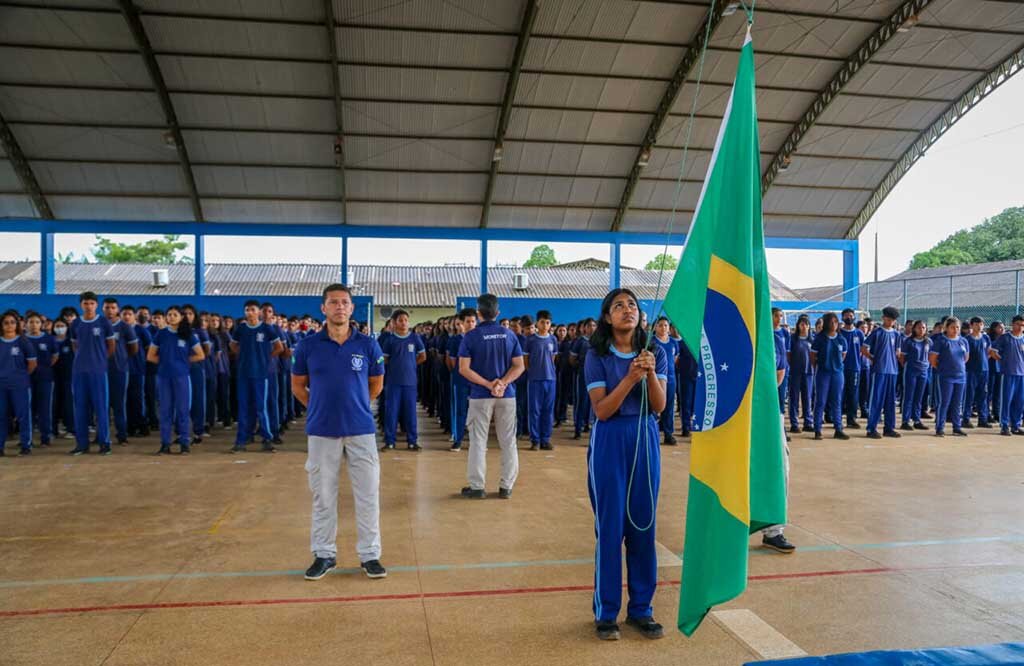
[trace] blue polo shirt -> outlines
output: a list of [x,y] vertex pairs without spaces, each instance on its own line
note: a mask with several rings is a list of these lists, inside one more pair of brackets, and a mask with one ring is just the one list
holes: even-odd
[[[584,368],[585,383],[587,391],[601,387],[610,392],[614,390],[628,373],[633,359],[637,356],[637,352],[623,353],[612,347],[607,355],[600,355],[592,351],[587,356]],[[635,385],[623,401],[614,416],[640,416],[643,380]],[[667,358],[663,349],[658,345],[652,351],[656,359],[655,372],[658,379],[667,381]]]
[[267,324],[262,322],[254,326],[243,320],[236,325],[232,332],[231,340],[239,345],[238,366],[238,373],[240,377],[251,379],[264,379],[268,376],[273,343],[279,340],[273,328]]
[[165,378],[182,377],[188,377],[190,372],[190,364],[189,359],[193,352],[201,349],[201,342],[194,332],[191,337],[191,341],[187,341],[179,336],[176,330],[168,327],[159,330],[152,342],[157,348],[159,360],[157,366],[157,376]]
[[843,354],[847,352],[846,338],[838,334],[829,335],[822,333],[814,337],[810,348],[816,355],[816,366],[819,372],[830,373],[842,372],[844,368]]
[[417,364],[416,359],[419,354],[427,350],[421,337],[417,333],[410,332],[403,336],[392,334],[380,346],[388,366],[389,384],[399,386],[416,386],[418,382]]
[[780,335],[777,332],[773,335],[776,359],[776,370],[785,370],[789,367],[787,355],[787,337]]
[[675,367],[676,359],[679,355],[680,351],[680,342],[670,336],[664,343],[656,335],[653,339],[654,344],[661,348],[665,352],[667,365],[667,381],[670,383],[675,383],[676,372]]
[[[10,339],[0,337],[0,387],[7,389],[27,389],[30,384],[27,362],[37,360],[33,346],[27,339],[21,336],[17,337]],[[8,424],[4,423],[2,427],[6,430]]]
[[852,371],[859,371],[862,366],[862,362],[866,361],[861,354],[861,347],[865,340],[865,335],[860,329],[855,327],[851,330],[840,327],[838,333],[842,335],[846,343],[847,349],[847,353],[844,364],[845,370]]
[[465,336],[461,334],[452,335],[448,340],[447,353],[455,362],[455,367],[451,372],[453,384],[463,387],[467,386],[468,382],[459,371],[459,350],[462,341]]
[[114,353],[108,360],[108,369],[117,372],[128,372],[129,357],[128,344],[138,342],[134,328],[119,319],[111,325],[114,333],[115,345],[115,349]]
[[898,374],[898,365],[896,352],[899,347],[899,340],[900,334],[898,330],[879,327],[869,334],[865,342],[872,356],[871,369],[874,374]]
[[[490,381],[503,377],[512,365],[512,359],[522,356],[522,350],[515,334],[492,320],[482,322],[472,331],[465,335],[458,351],[458,356],[470,358],[470,368],[486,380]],[[483,399],[492,398],[489,390],[483,386],[470,382],[470,399]],[[514,382],[505,389],[504,398],[515,398]]]
[[349,338],[341,345],[330,338],[326,328],[319,333],[305,337],[295,348],[293,374],[308,377],[310,394],[306,422],[307,435],[334,438],[375,434],[376,428],[370,405],[368,378],[384,374],[384,358],[380,347],[375,340],[352,329]]
[[955,383],[963,383],[966,379],[966,360],[969,353],[969,346],[965,338],[958,336],[952,339],[943,334],[937,340],[929,354],[937,357],[938,364],[937,368],[939,376],[944,379],[951,380]]
[[558,344],[556,338],[552,335],[540,336],[535,334],[526,338],[526,343],[522,350],[524,356],[529,357],[529,366],[526,373],[529,381],[552,381],[556,379],[554,359],[558,351]]
[[1017,337],[1007,331],[995,341],[991,347],[998,352],[1001,371],[1004,376],[1024,376],[1024,335]]
[[580,336],[572,344],[570,351],[570,356],[576,359],[579,364],[579,367],[585,367],[585,363],[586,357],[591,348],[588,337]]
[[901,350],[904,355],[904,365],[905,369],[912,372],[917,375],[921,375],[926,374],[930,366],[929,361],[929,357],[932,343],[930,338],[926,336],[920,340],[912,338],[905,338],[901,344]]
[[70,381],[74,357],[74,352],[72,343],[69,337],[66,336],[62,339],[54,338],[58,349],[59,359],[54,369],[55,376],[58,380],[62,380]]
[[69,337],[75,342],[76,346],[72,374],[101,373],[106,373],[108,367],[107,346],[107,340],[115,340],[113,327],[105,317],[98,315],[90,321],[80,317],[74,320],[71,324],[69,330]]
[[129,373],[133,375],[145,375],[147,367],[146,356],[149,348],[152,344],[152,337],[146,327],[135,324],[134,329],[138,342],[138,353],[130,357],[128,364]]
[[[790,357],[789,362],[792,374],[805,375],[811,374],[812,370],[810,360],[810,353],[812,349],[812,336],[802,337],[794,334],[790,339]],[[823,335],[818,337],[828,337]]]
[[53,360],[59,356],[59,351],[57,343],[54,337],[49,334],[43,333],[37,336],[25,336],[33,349],[33,354],[37,359],[37,366],[32,375],[34,379],[42,381],[49,381],[53,379],[54,373]]
[[992,346],[990,338],[986,333],[982,333],[980,337],[976,338],[969,334],[966,338],[969,348],[970,357],[966,365],[966,370],[971,373],[976,374],[988,374],[988,351]]

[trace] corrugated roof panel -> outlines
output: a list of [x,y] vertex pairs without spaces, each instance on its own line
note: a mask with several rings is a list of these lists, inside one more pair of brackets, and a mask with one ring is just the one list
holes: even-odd
[[497,228],[533,228],[538,229],[607,231],[610,227],[614,211],[572,208],[541,208],[525,206],[493,206],[487,226]]
[[[1020,47],[1021,35],[989,34],[923,29],[899,33],[883,46],[876,55],[877,60],[891,60],[946,67],[961,67],[991,69]],[[929,15],[927,7],[921,15],[921,20],[927,22]]]
[[787,187],[776,184],[766,194],[763,201],[763,211],[767,213],[781,212],[814,215],[814,214],[856,216],[871,196],[871,192],[851,190],[833,190]]
[[[643,170],[642,175],[648,177],[652,177],[677,179],[683,164],[683,150],[679,148],[674,148],[655,146],[652,151],[648,166]],[[685,157],[686,162],[683,179],[698,179],[702,181],[706,174],[711,155],[710,149],[694,150],[692,144]],[[763,173],[772,159],[772,155],[762,150],[761,159],[761,172]],[[635,151],[631,158],[636,156]]]
[[313,21],[322,20],[324,15],[323,6],[319,0],[288,0],[284,2],[279,0],[136,0],[135,4],[143,11],[177,12],[191,14],[206,14],[255,19],[264,18],[309,20]]
[[776,179],[777,184],[860,187],[867,188],[874,188],[892,167],[894,163],[888,162],[848,160],[839,160],[795,155],[787,171],[779,173]]
[[685,43],[704,18],[706,10],[700,7],[662,3],[627,2],[616,0],[582,0],[577,2],[546,2],[540,4],[534,31],[543,34],[560,34],[601,38],[630,39]]
[[620,230],[624,232],[663,233],[684,233],[688,231],[692,215],[688,212],[678,212],[673,216],[670,212],[648,211],[641,211],[630,209],[625,213]]
[[592,178],[580,179],[565,177],[547,177],[503,175],[499,172],[495,185],[494,200],[506,203],[515,203],[527,206],[538,203],[552,205],[588,206],[616,206],[621,196],[624,180],[620,179],[604,179]]
[[207,220],[213,222],[229,222],[280,223],[284,221],[299,224],[339,224],[342,218],[340,204],[336,202],[313,201],[305,202],[301,201],[245,200],[220,199],[204,197],[202,201],[203,211]]
[[[36,212],[28,196],[17,194],[0,194],[0,217],[37,217]],[[14,189],[20,189],[20,183]]]
[[819,117],[819,122],[852,125],[865,125],[923,129],[927,127],[944,112],[949,103],[944,102],[907,101],[845,95],[839,95]]
[[173,93],[171,97],[180,123],[186,125],[196,125],[210,127],[242,127],[249,128],[310,130],[317,131],[335,131],[333,100],[285,99],[258,97],[234,97],[215,95],[201,95]]
[[[267,93],[310,95],[332,95],[329,65],[323,64],[261,60],[242,60],[189,56],[157,56],[167,87],[172,90],[211,90],[254,94]],[[142,58],[135,57],[140,63]]]
[[345,139],[346,165],[383,168],[420,169],[470,169],[477,170],[488,167],[493,153],[493,140],[377,138],[352,136]]
[[405,134],[416,136],[463,137],[493,137],[500,109],[486,106],[451,106],[439,104],[410,104],[387,102],[364,102],[346,101],[343,107],[345,132],[354,133]]
[[241,195],[321,198],[328,197],[341,197],[339,171],[324,169],[242,167],[220,167],[194,166],[193,170],[198,189],[203,197],[237,196]]
[[23,189],[22,185],[15,172],[12,163],[6,159],[0,159],[0,191],[17,191]]
[[524,104],[562,106],[569,106],[607,110],[626,109],[653,112],[665,88],[665,82],[630,79],[611,79],[550,74],[523,73],[520,77],[516,93],[515,104]]
[[[795,92],[791,90],[778,90],[760,88],[756,89],[756,100],[759,117],[780,120],[787,120],[794,123],[799,119],[816,96],[816,92]],[[701,83],[696,113],[700,115],[709,115],[722,116],[728,101],[731,89],[732,82],[717,82],[704,79]],[[689,117],[693,104],[693,97],[696,86],[696,82],[692,80],[682,88],[673,108],[673,113]],[[669,122],[676,123],[684,118],[672,117]]]
[[93,220],[101,219],[114,220],[190,221],[194,219],[190,203],[186,194],[179,198],[121,198],[86,196],[64,196],[48,195],[47,199],[57,218]]
[[616,44],[612,43],[567,41],[533,36],[530,41],[524,61],[524,68],[579,73],[670,77],[685,51],[682,47],[668,46],[655,46],[643,44]]
[[150,194],[174,194],[187,192],[178,163],[155,166],[53,162],[34,162],[32,167],[42,189],[47,192]]
[[[336,31],[340,59],[348,61],[447,66],[459,66],[497,68],[507,68],[511,60],[517,36],[485,35],[450,35],[392,31],[383,29],[353,28],[340,28]],[[533,50],[532,41],[527,53]]]
[[539,140],[613,142],[640,143],[650,123],[650,117],[646,115],[605,112],[592,113],[588,112],[529,109],[517,109],[513,115],[506,136],[510,139],[519,139],[526,138]]
[[385,26],[449,29],[518,31],[522,16],[524,4],[521,0],[475,0],[471,3],[459,2],[400,2],[382,3],[377,0],[333,0],[336,19],[341,22],[361,23]]
[[857,92],[867,94],[896,94],[904,96],[946,99],[955,99],[981,76],[977,72],[947,71],[888,65],[883,66],[869,62],[863,66],[856,76],[851,79],[845,88],[845,92]]
[[448,205],[421,203],[403,203],[391,204],[348,202],[347,206],[348,224],[364,226],[478,227],[481,214],[481,205]]
[[[760,46],[755,42],[755,61],[757,85],[806,89],[822,89],[839,69],[840,63],[830,60],[794,57],[782,55],[766,54],[757,50]],[[706,80],[728,82],[732,81],[736,71],[739,51],[708,50],[706,54],[703,75]],[[696,78],[696,71],[692,76]]]
[[346,194],[349,198],[360,199],[392,199],[429,202],[434,201],[465,201],[475,203],[482,201],[487,175],[483,174],[391,173],[346,171]]
[[[880,20],[888,17],[904,0],[873,0],[862,2],[852,0],[848,2],[832,3],[827,3],[818,9],[845,16],[849,16]],[[765,0],[757,5],[762,9],[768,9],[788,11],[806,11],[808,6],[807,0]]]
[[105,48],[135,48],[135,43],[122,16],[118,13],[97,13],[74,11],[46,10],[9,6],[3,8],[3,19],[0,23],[0,41],[67,46],[87,46]]
[[[281,56],[326,59],[328,46],[324,28],[318,25],[277,24],[143,15],[142,20],[152,46],[157,51],[174,51],[194,53],[217,53],[263,57]],[[117,16],[123,25],[125,20]]]
[[[794,53],[805,55],[846,58],[878,27],[873,23],[766,13],[761,13],[756,16],[754,36],[755,51]],[[741,12],[736,12],[741,20],[732,22],[733,30],[718,30],[710,43],[714,46],[729,46],[739,48],[744,40],[746,31],[746,21]]]
[[539,173],[580,174],[599,176],[623,176],[628,170],[628,166],[636,156],[637,149],[632,147],[568,145],[518,142],[507,140],[504,146],[504,156],[502,162],[502,170],[507,171]]
[[853,215],[849,219],[767,216],[764,219],[765,236],[801,238],[813,237],[820,238],[843,238],[853,222]]
[[373,67],[358,65],[340,65],[339,73],[344,96],[351,97],[453,101],[494,104],[502,99],[507,75],[503,72],[485,71],[481,72],[389,67]]
[[973,0],[943,0],[931,4],[921,22],[933,25],[954,25],[964,27],[982,29],[1019,29],[1024,22],[1024,4],[1012,2],[977,2]]
[[30,49],[14,47],[0,47],[0,80],[8,82],[23,82],[56,85],[75,84],[80,85],[149,87],[151,83],[141,58],[137,54],[109,53],[102,54],[79,51],[63,51],[44,49]]
[[916,134],[904,132],[835,128],[817,125],[809,129],[797,149],[797,154],[803,153],[837,155],[851,157],[864,157],[898,159],[913,143],[918,138]]
[[24,153],[32,158],[117,160],[138,160],[168,162],[176,162],[177,158],[175,150],[166,148],[163,139],[163,129],[104,129],[85,127],[63,127],[19,124],[14,130]]
[[[283,165],[305,164],[334,166],[333,137],[313,134],[287,134],[266,132],[250,133],[239,133],[190,130],[183,132],[192,162],[235,162],[265,164],[271,163]],[[174,151],[164,151],[172,155]]]
[[691,210],[695,208],[703,184],[695,182],[683,183],[680,189],[674,181],[646,181],[642,180],[637,183],[630,206],[636,208],[649,208],[685,210]]
[[[691,130],[689,117],[674,116],[667,120],[658,138],[658,145],[665,147],[684,147],[689,136],[690,147],[713,148],[721,125],[721,118],[694,118]],[[794,126],[787,122],[772,122],[761,119],[758,125],[761,151],[774,151],[780,147]]]
[[40,89],[11,86],[0,86],[0,110],[8,121],[16,120],[76,122],[86,123],[93,122],[110,123],[114,122],[159,124],[164,121],[157,97],[154,93],[140,92],[61,89],[56,88]]

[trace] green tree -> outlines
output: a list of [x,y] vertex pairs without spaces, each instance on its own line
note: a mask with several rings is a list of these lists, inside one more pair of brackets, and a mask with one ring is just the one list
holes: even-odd
[[911,269],[925,268],[972,263],[980,263],[1018,259],[1024,259],[1024,207],[1007,209],[972,228],[958,231],[940,242],[928,251],[915,254],[910,264]]
[[558,263],[553,249],[548,244],[541,244],[533,248],[530,258],[523,264],[523,268],[543,268],[550,267]]
[[129,263],[163,264],[186,263],[192,263],[191,257],[178,257],[178,253],[186,249],[188,245],[186,241],[181,241],[179,235],[165,235],[160,239],[153,239],[138,243],[120,243],[98,235],[92,253],[98,263],[108,264]]
[[646,263],[645,270],[674,270],[678,268],[678,260],[673,256],[666,253],[661,253]]

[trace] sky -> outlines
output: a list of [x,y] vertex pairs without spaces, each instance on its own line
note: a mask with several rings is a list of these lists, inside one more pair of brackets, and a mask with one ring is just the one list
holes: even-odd
[[[897,185],[860,236],[860,280],[871,280],[875,268],[874,237],[878,233],[878,276],[883,279],[905,270],[914,254],[926,250],[958,230],[973,226],[1009,207],[1024,206],[1024,116],[1024,75],[1018,75],[1000,87],[948,131]],[[206,262],[283,263],[337,263],[341,259],[338,239],[310,243],[310,239],[209,237],[206,242]],[[475,241],[452,241],[352,239],[349,244],[349,263],[408,265],[448,263],[479,264],[479,247]],[[842,283],[841,252],[768,250],[769,271],[784,283],[795,288]],[[0,259],[38,259],[38,237],[34,234],[0,234]],[[489,265],[524,263],[537,242],[490,242]],[[608,258],[608,246],[601,244],[550,243],[560,263],[589,257]],[[58,234],[54,249],[59,253],[87,254],[95,239],[91,235]],[[622,251],[622,265],[640,268],[665,249],[661,246],[625,246]],[[110,236],[116,240],[139,242],[140,236]],[[668,251],[678,257],[682,247],[672,247]]]

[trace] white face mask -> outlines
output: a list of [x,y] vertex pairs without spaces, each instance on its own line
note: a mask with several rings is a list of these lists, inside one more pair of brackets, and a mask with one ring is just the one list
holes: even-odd
[[66,334],[67,330],[65,327],[54,327],[54,334],[57,335],[62,335]]

